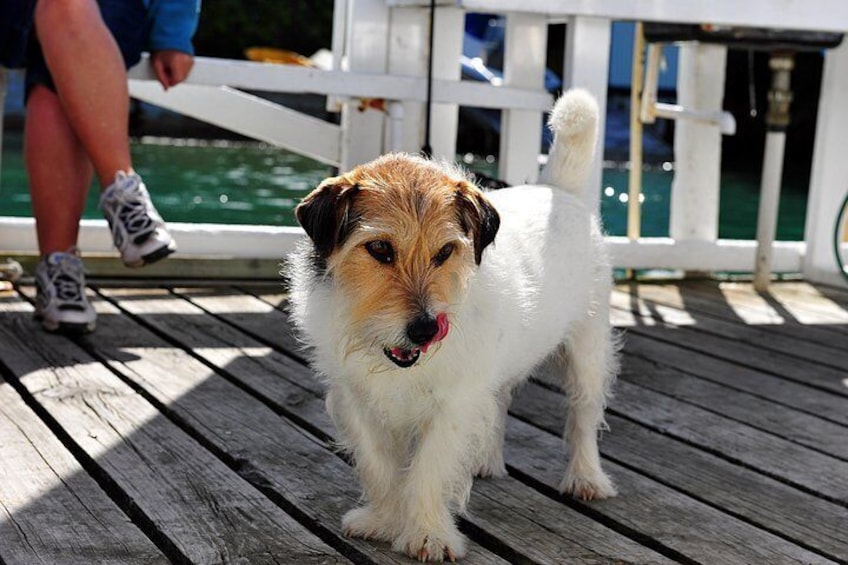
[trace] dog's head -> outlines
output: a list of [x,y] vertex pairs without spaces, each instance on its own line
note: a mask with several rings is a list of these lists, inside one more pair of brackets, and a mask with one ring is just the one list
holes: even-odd
[[319,262],[342,296],[346,309],[348,348],[383,356],[399,367],[412,367],[430,347],[447,337],[453,315],[464,296],[468,280],[482,259],[484,249],[493,242],[499,226],[498,213],[480,190],[458,172],[421,158],[402,154],[393,154],[382,157],[347,174],[326,180],[296,207],[297,218],[313,242]]

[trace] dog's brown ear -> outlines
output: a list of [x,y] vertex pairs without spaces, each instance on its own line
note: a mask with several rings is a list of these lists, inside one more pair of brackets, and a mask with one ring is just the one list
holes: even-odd
[[471,235],[474,244],[475,262],[479,265],[481,261],[483,250],[494,241],[500,224],[500,218],[498,212],[485,196],[481,190],[467,182],[463,181],[457,187],[456,197],[461,225],[467,234]]
[[295,209],[295,213],[298,221],[312,240],[321,258],[327,258],[337,246],[341,245],[352,230],[355,220],[352,210],[353,197],[360,191],[357,186],[348,182],[342,177],[334,177],[325,180],[314,190],[301,201]]

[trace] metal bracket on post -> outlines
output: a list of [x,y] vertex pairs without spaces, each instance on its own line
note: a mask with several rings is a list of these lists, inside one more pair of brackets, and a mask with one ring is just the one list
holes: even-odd
[[718,126],[720,133],[724,135],[736,135],[736,122],[734,116],[726,111],[706,111],[690,110],[679,105],[658,102],[658,81],[659,69],[662,57],[663,43],[652,43],[648,46],[647,65],[645,72],[644,89],[642,95],[640,107],[640,120],[646,124],[653,124],[657,117],[674,120],[683,119]]
[[769,64],[772,74],[772,85],[768,95],[769,107],[766,119],[767,131],[762,174],[757,225],[757,248],[754,275],[754,287],[759,293],[768,290],[771,274],[772,247],[776,236],[777,221],[786,137],[786,129],[790,120],[789,110],[793,97],[791,89],[791,73],[794,67],[794,58],[792,52],[776,52],[771,54]]

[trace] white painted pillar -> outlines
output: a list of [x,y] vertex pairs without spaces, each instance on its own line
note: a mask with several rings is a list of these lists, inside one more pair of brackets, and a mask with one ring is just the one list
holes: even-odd
[[[347,58],[347,68],[352,71],[383,73],[387,71],[389,27],[389,11],[384,0],[350,0],[347,6],[346,14],[347,18],[345,44],[345,51]],[[341,122],[342,132],[341,159],[340,170],[345,171],[375,158],[383,152],[386,117],[384,113],[373,109],[358,111],[359,101],[351,100],[343,103]]]
[[785,130],[779,131],[767,131],[761,179],[756,234],[758,244],[756,254],[753,283],[755,291],[766,292],[771,278],[773,247],[776,235],[786,138]]
[[565,88],[580,87],[587,89],[596,97],[600,111],[599,130],[601,138],[589,179],[589,190],[585,191],[591,208],[598,210],[600,205],[603,151],[610,53],[611,21],[607,18],[575,16],[567,19],[565,59],[563,75]]
[[[450,80],[459,80],[461,76],[461,59],[464,30],[464,9],[448,6],[437,6],[435,14],[434,61],[433,67],[435,79]],[[456,159],[456,146],[458,123],[458,104],[433,104],[431,124],[431,144],[434,157],[446,159],[451,162]],[[426,48],[423,53],[427,53]]]
[[[392,10],[390,29],[388,71],[391,75],[426,77],[427,69],[428,31],[428,9],[413,7],[405,9],[397,8]],[[403,122],[401,126],[401,138],[397,143],[396,149],[413,153],[420,151],[424,140],[425,105],[419,102],[401,102],[403,109]]]
[[[346,45],[347,23],[347,9],[349,0],[334,0],[334,4],[332,30],[331,40],[332,70],[343,70],[343,64]],[[341,107],[343,100],[336,96],[327,96],[326,106],[327,112],[337,113],[341,111]]]
[[845,133],[848,129],[848,99],[845,95],[848,90],[848,42],[844,41],[841,46],[826,53],[818,112],[813,160],[806,217],[805,240],[807,245],[803,263],[803,273],[807,280],[846,286],[846,282],[839,273],[833,253],[833,232],[840,205],[848,190],[848,157],[845,153]]
[[[428,68],[430,7],[398,7],[391,10],[388,61],[388,73],[395,75],[427,77]],[[461,76],[460,58],[462,51],[462,41],[464,26],[464,10],[450,6],[437,6],[434,21],[435,34],[434,38],[433,79],[459,80]],[[458,119],[458,106],[454,104],[433,104],[431,111],[431,133],[430,140],[434,157],[455,160]],[[425,141],[426,104],[418,102],[405,102],[403,110],[404,119],[402,139],[397,148],[413,153],[420,151]]]
[[[547,19],[541,15],[510,13],[506,17],[504,56],[504,85],[529,89],[543,89],[546,60],[547,31]],[[499,171],[500,178],[513,185],[537,182],[539,173],[538,156],[541,150],[542,116],[539,112],[530,110],[503,110],[501,120]]]
[[[718,234],[719,195],[721,166],[721,135],[718,126],[679,118],[675,125],[674,153],[675,157],[675,171],[671,193],[670,236],[676,240],[716,241]],[[685,44],[680,47],[678,73],[677,103],[687,109],[703,111],[719,111],[722,107],[724,91],[726,56],[727,50],[724,46],[700,44]]]

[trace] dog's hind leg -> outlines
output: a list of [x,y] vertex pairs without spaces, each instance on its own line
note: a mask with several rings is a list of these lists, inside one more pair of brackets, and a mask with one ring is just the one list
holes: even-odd
[[554,363],[565,376],[565,387],[568,397],[568,413],[564,437],[569,449],[569,461],[565,476],[560,485],[560,491],[588,500],[613,496],[617,493],[610,479],[602,469],[598,447],[598,431],[604,424],[604,411],[609,390],[617,370],[617,350],[606,307],[602,307],[590,317],[575,324],[567,341],[561,345]]

